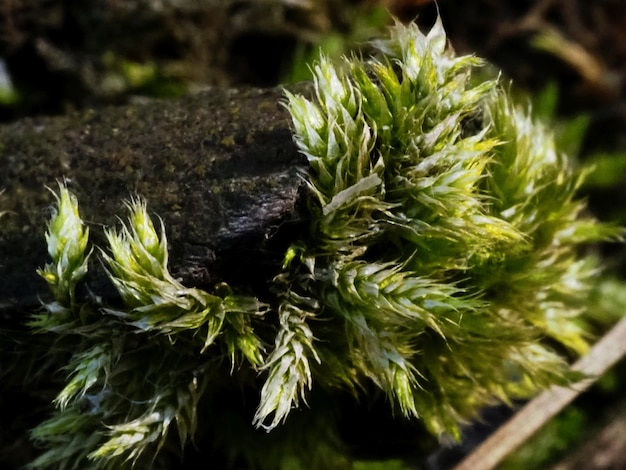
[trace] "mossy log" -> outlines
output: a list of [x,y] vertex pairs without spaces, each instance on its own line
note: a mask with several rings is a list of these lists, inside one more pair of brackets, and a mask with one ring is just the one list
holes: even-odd
[[[284,95],[282,89],[211,89],[174,101],[148,101],[125,106],[75,112],[64,116],[31,118],[0,127],[0,211],[8,211],[0,221],[0,315],[6,320],[16,312],[36,308],[48,289],[35,270],[47,262],[45,231],[54,206],[54,195],[45,187],[56,188],[58,180],[65,180],[78,198],[81,215],[91,229],[91,238],[97,245],[104,246],[102,225],[115,226],[127,212],[123,204],[136,195],[146,200],[150,212],[163,219],[171,251],[170,271],[189,285],[207,285],[224,280],[235,286],[258,283],[261,288],[281,260],[290,237],[279,235],[296,228],[304,216],[299,209],[305,185],[299,174],[308,164],[292,141],[289,114],[281,103]],[[86,285],[99,295],[114,295],[96,258],[92,257],[93,272]],[[305,85],[297,91],[307,92]]]

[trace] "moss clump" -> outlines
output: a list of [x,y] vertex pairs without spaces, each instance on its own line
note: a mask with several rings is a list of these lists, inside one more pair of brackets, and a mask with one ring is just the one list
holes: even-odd
[[420,418],[432,433],[458,435],[458,424],[492,401],[528,396],[540,388],[567,380],[567,361],[553,346],[558,343],[577,355],[586,351],[585,333],[580,323],[590,280],[596,269],[592,259],[580,256],[582,244],[618,237],[622,230],[598,223],[583,213],[585,205],[574,196],[583,176],[556,150],[551,133],[510,102],[506,91],[493,80],[472,86],[469,73],[481,61],[471,56],[457,57],[446,48],[446,35],[439,20],[426,36],[413,25],[393,27],[390,38],[376,43],[381,56],[364,60],[352,57],[336,67],[323,58],[314,69],[317,100],[287,94],[297,145],[309,159],[312,221],[310,237],[292,248],[280,312],[284,332],[297,323],[299,332],[311,328],[304,337],[317,337],[312,347],[298,347],[299,355],[279,344],[264,392],[258,422],[268,419],[267,402],[275,411],[269,426],[274,427],[286,416],[289,406],[311,386],[308,363],[319,363],[312,382],[343,385],[357,393],[365,383],[374,383],[404,415]]
[[182,447],[194,436],[198,424],[197,405],[214,375],[223,368],[222,362],[231,361],[231,368],[259,367],[263,362],[261,341],[254,332],[251,323],[265,314],[266,306],[253,298],[237,296],[225,285],[216,286],[214,293],[182,286],[168,271],[167,243],[164,230],[157,232],[141,200],[129,202],[129,224],[120,231],[110,230],[106,232],[110,253],[101,253],[110,277],[122,299],[125,308],[111,308],[100,304],[95,297],[91,303],[81,304],[75,300],[75,285],[86,273],[88,232],[80,218],[76,198],[61,184],[58,197],[58,210],[50,222],[46,238],[52,262],[39,272],[48,282],[56,300],[44,305],[44,311],[35,315],[30,323],[36,332],[57,334],[51,347],[55,354],[65,353],[70,358],[64,368],[67,372],[67,382],[55,399],[56,413],[33,430],[32,437],[49,448],[31,464],[32,468],[80,465],[85,460],[91,460],[96,467],[117,468],[125,462],[135,464],[149,448],[148,462],[165,443],[171,426],[175,427]]
[[[292,115],[296,142],[309,161],[310,231],[286,252],[283,269],[272,281],[275,296],[261,300],[236,294],[239,286],[217,285],[211,292],[185,287],[168,273],[165,231],[156,230],[142,201],[131,201],[129,223],[119,231],[106,231],[109,248],[101,257],[125,305],[77,304],[73,291],[86,269],[88,234],[78,214],[77,202],[62,185],[58,194],[59,210],[49,225],[47,239],[52,262],[40,271],[57,298],[31,321],[36,330],[57,334],[51,349],[67,351],[68,382],[55,399],[56,414],[35,429],[32,436],[48,448],[31,466],[35,468],[80,465],[87,461],[97,468],[117,467],[152,460],[159,450],[171,448],[171,427],[183,453],[195,435],[226,446],[231,455],[247,454],[249,465],[277,468],[296,457],[324,459],[312,449],[325,449],[327,456],[346,450],[329,443],[333,417],[312,400],[313,414],[328,420],[326,425],[301,428],[306,444],[285,433],[265,449],[245,444],[252,434],[241,435],[242,415],[277,436],[292,410],[304,403],[313,387],[328,400],[347,391],[358,401],[374,389],[384,393],[392,410],[422,422],[433,435],[459,435],[458,425],[488,403],[527,396],[541,388],[568,381],[567,356],[558,352],[584,353],[587,346],[581,320],[595,267],[593,259],[581,255],[583,244],[620,237],[621,229],[601,224],[584,214],[584,204],[574,197],[583,176],[555,149],[551,133],[509,102],[506,91],[494,80],[471,85],[470,72],[481,60],[449,52],[440,21],[425,36],[414,26],[395,25],[388,39],[374,43],[381,55],[370,59],[350,58],[335,67],[324,58],[313,68],[317,99],[310,100],[287,93],[287,107]],[[224,415],[220,400],[231,390],[245,388],[261,395],[254,417],[233,411],[226,427],[216,428],[210,418]]]

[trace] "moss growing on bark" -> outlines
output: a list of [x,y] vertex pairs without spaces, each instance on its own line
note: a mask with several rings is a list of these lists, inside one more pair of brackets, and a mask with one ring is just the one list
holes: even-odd
[[[129,223],[119,231],[106,231],[109,248],[100,254],[124,305],[77,304],[72,291],[86,270],[87,233],[78,214],[77,202],[62,185],[58,194],[58,211],[48,226],[47,242],[52,262],[40,271],[56,296],[31,323],[38,330],[58,335],[50,348],[68,351],[67,382],[56,398],[56,413],[32,432],[48,450],[32,463],[33,468],[90,464],[97,468],[113,468],[155,458],[160,450],[171,447],[170,435],[175,433],[183,454],[195,436],[221,432],[206,421],[219,410],[224,389],[251,389],[261,396],[250,422],[275,434],[317,389],[330,401],[337,393],[350,393],[357,402],[378,389],[389,401],[389,410],[419,421],[435,436],[459,435],[459,425],[485,405],[531,395],[540,388],[569,381],[566,353],[583,354],[587,346],[584,327],[585,299],[597,269],[593,259],[584,255],[583,244],[620,237],[621,229],[598,223],[586,214],[575,193],[583,177],[555,147],[551,133],[510,102],[506,90],[494,80],[472,85],[469,73],[482,62],[471,56],[456,57],[448,48],[440,21],[425,35],[414,26],[395,25],[388,38],[375,43],[380,55],[369,59],[351,57],[336,65],[323,58],[314,68],[316,100],[287,93],[287,105],[292,117],[296,143],[311,165],[303,176],[309,185],[310,230],[286,251],[283,269],[271,280],[272,294],[264,299],[239,294],[244,286],[218,284],[210,291],[185,287],[168,272],[165,231],[156,229],[140,199],[129,202]],[[292,455],[302,459],[316,447],[339,454],[346,449],[328,444],[329,437],[317,427],[298,429],[310,439],[306,446],[283,435],[282,456],[248,455],[250,465],[276,469]],[[242,436],[227,434],[207,439],[226,442],[232,454],[246,453]],[[333,420],[316,401],[310,405],[312,413]]]

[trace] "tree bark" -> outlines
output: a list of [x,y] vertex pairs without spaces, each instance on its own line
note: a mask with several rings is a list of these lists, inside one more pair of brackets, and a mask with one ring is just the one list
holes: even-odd
[[[171,251],[171,271],[189,285],[211,284],[222,280],[251,289],[264,289],[268,279],[277,268],[292,235],[302,224],[305,214],[301,209],[305,185],[299,174],[308,165],[292,141],[289,114],[282,104],[284,96],[282,89],[211,89],[176,101],[148,101],[128,106],[99,109],[56,117],[30,118],[0,127],[0,206],[0,211],[9,211],[0,221],[0,318],[12,317],[15,312],[36,308],[48,289],[35,272],[48,261],[44,234],[55,203],[53,194],[45,187],[56,189],[57,181],[65,180],[78,198],[81,215],[90,228],[90,239],[100,246],[104,246],[103,225],[114,226],[127,214],[123,203],[135,195],[147,200],[149,211],[164,220]],[[88,285],[92,289],[108,289],[103,270],[94,255]],[[302,84],[296,91],[310,93],[310,87]]]

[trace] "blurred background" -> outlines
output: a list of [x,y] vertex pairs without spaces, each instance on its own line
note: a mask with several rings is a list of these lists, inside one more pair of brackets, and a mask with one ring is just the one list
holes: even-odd
[[[502,72],[502,81],[512,80],[520,102],[533,102],[536,117],[550,120],[562,150],[581,162],[595,167],[582,191],[596,217],[626,225],[626,1],[620,0],[481,0],[425,0],[89,0],[0,0],[0,124],[30,116],[63,114],[70,111],[155,98],[171,99],[212,87],[274,87],[309,79],[309,66],[321,52],[333,57],[367,48],[367,40],[380,35],[396,19],[403,22],[414,21],[427,30],[440,14],[451,45],[459,53],[471,53],[485,58],[494,66],[485,68],[486,75]],[[626,454],[626,374],[623,361],[542,430],[539,435],[501,467],[506,469],[553,468],[614,468],[609,460],[595,462],[591,455]],[[605,260],[610,277],[596,293],[593,332],[598,338],[615,322],[626,297],[621,281],[626,275],[626,252],[620,246],[609,245],[596,248]],[[511,412],[506,409],[490,410],[481,425],[468,428],[463,445],[445,447],[421,464],[431,469],[448,469],[457,458],[467,452]],[[402,463],[387,461],[379,468],[404,468]]]

